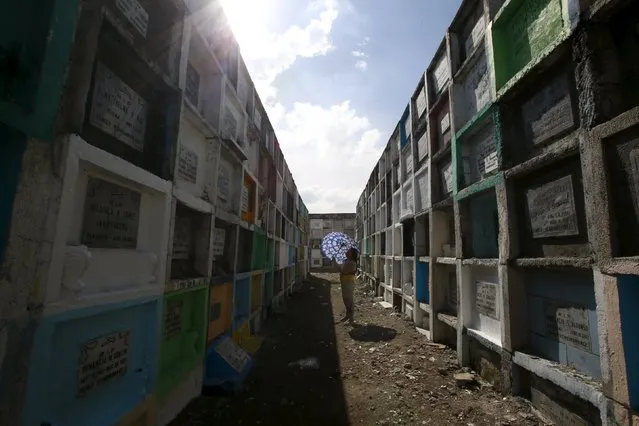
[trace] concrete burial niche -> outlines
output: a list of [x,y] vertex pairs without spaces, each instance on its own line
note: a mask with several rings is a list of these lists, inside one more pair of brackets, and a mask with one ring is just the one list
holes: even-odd
[[[28,425],[55,424],[76,426],[114,424],[141,403],[154,392],[158,362],[158,337],[162,307],[159,295],[107,305],[103,305],[69,311],[43,318],[36,333],[30,364],[27,400],[23,412],[23,422]],[[106,364],[97,361],[106,358]]]
[[[132,163],[167,180],[171,173],[168,159],[174,155],[172,144],[165,141],[177,139],[176,131],[179,120],[179,109],[177,91],[169,86],[165,82],[127,43],[121,34],[109,20],[103,20],[98,41],[87,100],[84,122],[81,134],[83,138],[98,147],[123,158]],[[123,110],[124,103],[132,106]]]
[[431,255],[436,258],[442,257],[445,258],[456,258],[455,221],[454,208],[452,206],[443,208],[434,208],[431,212],[431,229],[430,234],[432,251]]
[[239,227],[217,217],[215,218],[211,248],[212,252],[212,277],[225,277],[233,275],[236,261],[235,256],[235,252],[237,233]]
[[[458,132],[470,123],[473,118],[484,109],[491,104],[493,97],[490,49],[486,45],[481,34],[478,42],[478,50],[472,52],[472,56],[467,61],[458,71],[454,78],[453,93],[455,121],[455,127]],[[476,23],[483,25],[483,19]]]
[[488,20],[486,14],[483,0],[467,0],[463,2],[458,11],[450,26],[451,66],[455,76],[459,73],[461,68],[465,68],[478,51],[482,49],[486,32],[486,25]]
[[460,284],[461,292],[460,305],[462,312],[464,325],[474,336],[487,340],[497,347],[501,347],[501,323],[503,316],[501,302],[501,286],[499,282],[497,268],[493,266],[462,265],[461,270],[461,280]]
[[558,269],[526,268],[523,270],[526,291],[529,338],[529,349],[532,354],[563,365],[570,366],[578,371],[595,379],[601,379],[600,354],[594,284],[592,272],[575,269]]
[[639,340],[637,339],[634,331],[639,324],[639,312],[636,308],[635,302],[639,299],[639,276],[635,275],[622,275],[617,278],[619,309],[619,316],[620,316],[623,351],[625,357],[626,371],[614,372],[618,375],[625,376],[627,383],[627,398],[622,398],[628,400],[623,402],[627,402],[633,410],[639,412],[639,364],[635,361],[639,352]]
[[590,258],[591,250],[588,240],[584,207],[584,191],[579,157],[574,155],[540,169],[515,181],[514,190],[519,236],[519,257],[525,258],[556,257]]
[[[164,302],[162,320],[162,333],[160,339],[160,361],[156,394],[162,402],[165,398],[169,402],[172,398],[168,396],[189,373],[203,361],[207,338],[208,286],[207,281],[201,286],[195,288],[174,292],[164,296]],[[195,386],[188,391],[193,398],[198,395],[200,389]]]
[[207,340],[207,344],[211,344],[212,341],[219,336],[231,330],[232,322],[233,296],[233,283],[228,281],[216,282],[215,279],[209,289],[208,323]]
[[184,15],[184,6],[168,0],[160,0],[151,4],[147,1],[129,0],[115,2],[107,7],[106,14],[107,19],[115,25],[124,38],[138,51],[143,52],[143,56],[151,59],[171,81],[175,84],[178,80],[181,37],[183,29]]
[[[574,68],[570,48],[559,52],[562,56],[556,64],[537,75],[526,78],[515,88],[516,92],[501,100],[500,115],[501,131],[504,143],[503,148],[503,160],[505,168],[511,168],[543,154],[550,156],[559,157],[565,146],[578,144],[577,136],[572,137],[568,136],[581,125],[577,106],[578,100],[574,76]],[[551,146],[556,142],[560,143],[555,148]]]
[[426,213],[415,217],[415,234],[414,255],[418,258],[426,257],[427,258],[430,254],[430,214]]
[[195,280],[208,277],[210,273],[211,260],[212,222],[213,216],[190,208],[176,200],[175,205],[175,214],[173,224],[171,255],[170,281],[167,285],[166,292],[193,286],[193,284],[183,283],[184,280]]
[[440,263],[430,264],[430,282],[431,296],[430,305],[432,314],[432,324],[431,328],[433,341],[444,342],[453,347],[457,347],[458,322],[458,304],[459,306],[457,273],[455,263],[448,264]]
[[446,39],[445,37],[441,43],[430,66],[428,68],[426,74],[428,88],[428,92],[429,107],[431,108],[438,102],[442,96],[447,96],[447,90],[451,79],[450,64]]
[[495,259],[499,258],[499,225],[497,203],[494,187],[487,190],[464,199],[459,202],[461,229],[462,257],[467,259],[472,258]]
[[240,226],[239,228],[238,245],[236,267],[236,273],[246,273],[251,271],[252,256],[253,250],[253,232]]
[[[608,196],[611,209],[611,227],[612,255],[616,257],[622,257],[639,256],[639,242],[637,236],[639,236],[639,122],[602,140],[604,153],[605,169],[607,173],[607,187],[611,190]],[[632,122],[624,120],[627,124]]]
[[50,269],[46,298],[47,312],[57,312],[68,309],[103,303],[108,303],[162,293],[165,280],[169,222],[171,206],[170,187],[169,183],[116,157],[98,149],[76,136],[71,136],[68,141],[68,153],[66,161],[62,196]]
[[486,109],[476,117],[462,132],[458,132],[454,144],[454,151],[457,173],[456,180],[458,192],[465,188],[496,174],[501,168],[501,139],[499,131],[499,115],[496,107],[491,107]]
[[577,20],[579,15],[571,17],[578,5],[571,1],[557,0],[510,0],[505,3],[495,17],[492,24],[492,41],[494,53],[495,81],[498,96],[514,84],[526,71],[537,63],[569,34],[572,19]]
[[501,287],[496,266],[463,265],[458,265],[458,275],[462,274],[459,286],[460,292],[459,308],[461,312],[459,317],[466,330],[467,337],[462,339],[462,347],[460,352],[463,364],[468,364],[486,380],[498,389],[502,387],[501,373],[502,365],[502,324],[504,315],[502,305]]
[[241,193],[242,181],[242,168],[238,159],[222,144],[221,154],[218,168],[217,185],[217,191],[216,208],[235,216],[239,216],[240,212]]

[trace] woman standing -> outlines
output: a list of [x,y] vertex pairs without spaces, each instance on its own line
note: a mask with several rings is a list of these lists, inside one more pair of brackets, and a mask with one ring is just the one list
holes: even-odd
[[347,261],[344,264],[340,265],[336,263],[335,259],[332,260],[333,266],[337,269],[340,274],[340,281],[343,300],[346,311],[345,315],[339,322],[343,322],[347,321],[350,323],[354,323],[354,291],[357,269],[357,261],[358,255],[356,249],[352,248],[346,252]]

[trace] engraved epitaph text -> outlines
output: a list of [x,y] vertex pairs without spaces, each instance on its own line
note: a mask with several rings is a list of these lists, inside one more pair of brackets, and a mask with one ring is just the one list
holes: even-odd
[[192,244],[192,223],[190,217],[176,217],[174,229],[172,257],[173,260],[187,260],[190,256]]
[[435,94],[439,94],[444,87],[448,81],[450,77],[450,72],[446,55],[442,55],[439,59],[435,67],[433,75],[433,90]]
[[94,389],[112,380],[125,375],[127,371],[129,342],[130,335],[130,331],[122,331],[103,336],[86,342],[81,346],[78,364],[77,393],[78,398],[81,398]]
[[84,214],[82,230],[82,244],[96,248],[136,248],[139,222],[141,194],[124,187],[96,178],[91,177],[88,181],[84,210]]
[[533,189],[527,191],[527,201],[531,224],[533,238],[562,237],[575,235],[579,234],[571,174],[537,188]]
[[90,124],[139,151],[143,151],[147,119],[147,102],[105,66],[99,61],[96,68],[90,116]]
[[178,166],[177,173],[179,178],[187,182],[195,184],[197,180],[198,157],[195,152],[182,145],[180,148],[180,152],[178,162]]
[[494,319],[499,319],[497,307],[497,284],[483,281],[476,281],[476,298],[475,302],[477,311],[481,314]]
[[176,300],[172,300],[168,301],[166,305],[166,309],[164,319],[164,335],[165,341],[179,334],[181,330],[182,326],[182,320],[183,300],[180,299]]
[[215,351],[234,369],[238,372],[242,372],[248,362],[249,358],[246,352],[245,352],[229,338],[225,338],[215,347]]
[[542,143],[552,137],[572,128],[574,125],[574,118],[571,99],[568,82],[567,74],[563,73],[554,78],[550,83],[537,93],[522,106],[522,112],[526,135],[526,138],[536,144]]
[[557,300],[545,299],[543,304],[544,308],[546,335],[555,340],[588,352],[591,352],[590,326],[589,328],[588,310],[582,307],[571,304],[564,304]]

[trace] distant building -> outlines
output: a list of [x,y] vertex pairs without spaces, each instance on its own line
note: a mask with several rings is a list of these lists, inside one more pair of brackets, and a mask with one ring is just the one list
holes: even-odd
[[323,237],[330,232],[342,232],[354,238],[355,234],[356,217],[355,213],[333,213],[329,214],[309,214],[310,228],[311,260],[311,270],[316,272],[324,270],[331,267],[330,260],[324,257],[321,251],[321,242]]

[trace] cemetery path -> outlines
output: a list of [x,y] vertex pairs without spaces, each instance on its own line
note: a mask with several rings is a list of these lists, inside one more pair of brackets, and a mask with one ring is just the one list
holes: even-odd
[[[381,307],[373,296],[365,293],[363,287],[356,290],[356,325],[334,324],[343,312],[338,276],[334,274],[315,274],[291,298],[282,312],[269,318],[260,334],[266,339],[256,357],[256,364],[242,391],[234,396],[203,396],[195,400],[172,422],[170,426],[225,425],[307,426],[312,425],[466,425],[479,426],[520,425],[524,426],[544,424],[523,398],[504,397],[489,386],[478,381],[460,388],[453,375],[464,371],[457,366],[456,353],[443,345],[430,343],[397,313]],[[305,367],[294,362],[311,358]]]

